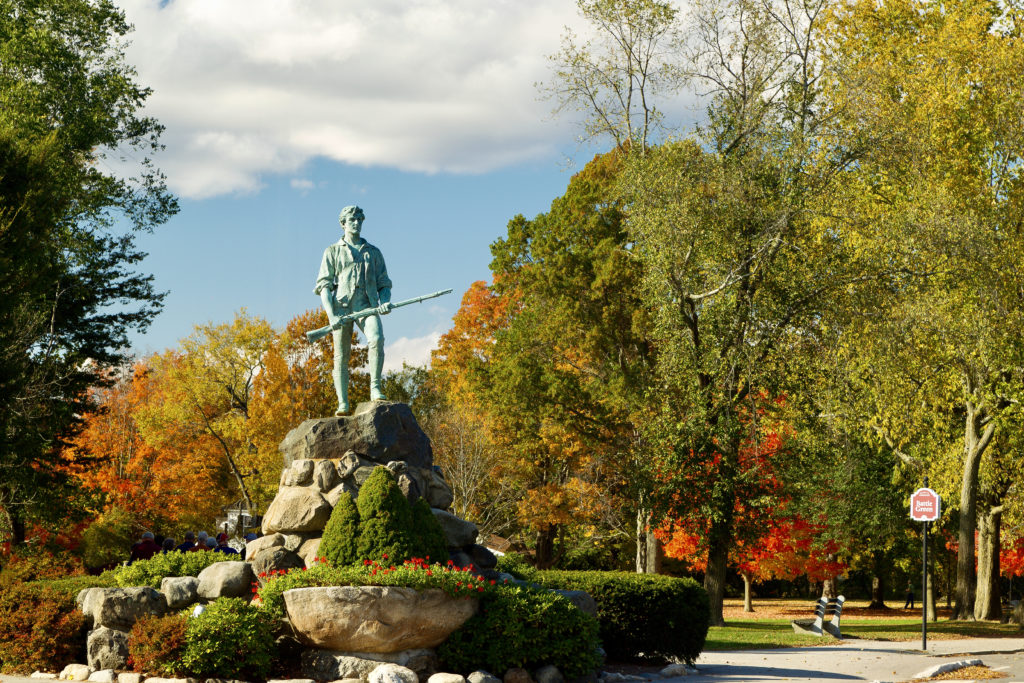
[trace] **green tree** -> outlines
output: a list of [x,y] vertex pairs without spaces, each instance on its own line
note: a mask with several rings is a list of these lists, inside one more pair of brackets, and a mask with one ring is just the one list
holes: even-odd
[[[801,395],[807,389],[801,371],[805,354],[815,352],[823,323],[835,306],[845,306],[868,266],[821,210],[841,171],[860,150],[837,145],[830,113],[818,103],[819,81],[823,68],[819,17],[825,2],[801,3],[731,0],[696,4],[690,69],[693,77],[709,89],[708,123],[693,138],[672,142],[631,157],[622,188],[628,201],[633,252],[644,268],[641,296],[653,309],[652,338],[656,345],[658,382],[652,395],[658,414],[644,423],[644,433],[662,456],[662,503],[675,517],[702,516],[707,522],[705,587],[710,595],[713,624],[720,625],[729,550],[735,538],[735,507],[747,475],[740,466],[740,448],[759,449],[760,422],[778,411],[777,397]],[[701,496],[677,495],[693,470],[710,472]]]
[[[507,236],[492,244],[495,291],[504,296],[519,295],[519,308],[506,329],[499,330],[486,373],[489,405],[495,406],[492,434],[504,450],[515,455],[526,489],[541,493],[546,501],[566,500],[545,515],[532,516],[537,533],[537,559],[542,565],[554,561],[553,544],[560,527],[559,519],[572,509],[571,517],[601,516],[622,534],[626,525],[609,509],[572,503],[587,489],[595,500],[611,500],[610,495],[621,494],[637,517],[638,571],[655,571],[655,561],[648,562],[648,526],[646,453],[637,433],[645,412],[644,394],[650,381],[653,359],[646,329],[645,308],[636,287],[642,276],[639,262],[631,255],[624,209],[615,192],[625,153],[617,150],[597,157],[571,179],[564,195],[553,201],[550,211],[528,220],[520,216],[510,221]],[[540,500],[528,503],[537,512]]]
[[839,8],[830,24],[838,70],[824,85],[829,100],[839,103],[857,102],[857,114],[837,118],[847,135],[869,140],[866,154],[844,183],[849,229],[883,260],[898,265],[882,305],[871,305],[847,335],[848,356],[890,361],[870,367],[856,363],[861,393],[870,405],[867,423],[908,465],[932,477],[946,498],[956,500],[959,511],[958,556],[955,617],[968,619],[992,614],[987,584],[975,584],[975,535],[986,454],[1002,431],[1018,424],[1024,369],[1020,332],[1024,309],[1021,304],[1021,166],[1024,138],[1019,111],[1022,92],[1021,6],[1018,2],[967,1],[951,5],[927,0],[903,0],[884,3],[853,2]]
[[[149,91],[136,83],[134,70],[124,61],[124,37],[130,31],[122,12],[107,0],[3,0],[0,4],[0,462],[0,504],[16,543],[22,540],[26,518],[61,517],[60,504],[72,498],[55,466],[61,443],[89,405],[88,387],[105,380],[104,370],[122,361],[130,330],[143,330],[160,309],[162,295],[154,290],[151,278],[135,271],[144,255],[135,246],[135,233],[165,222],[177,209],[173,198],[167,193],[162,175],[151,166],[149,155],[159,149],[160,124],[140,113]],[[111,170],[111,160],[123,156],[142,160],[120,174]]]

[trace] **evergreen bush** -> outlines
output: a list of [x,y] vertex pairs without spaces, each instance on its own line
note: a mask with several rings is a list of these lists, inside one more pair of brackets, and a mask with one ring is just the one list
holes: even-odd
[[421,497],[412,506],[412,514],[413,534],[418,546],[416,554],[429,562],[444,562],[448,559],[447,542],[443,528],[433,513],[429,504],[426,499]]
[[424,499],[411,506],[398,486],[393,473],[385,467],[381,466],[374,469],[360,489],[355,505],[344,496],[339,499],[325,528],[320,547],[320,554],[336,567],[357,564],[365,560],[386,561],[391,564],[400,564],[406,560],[430,556],[434,561],[448,558],[443,530]]
[[359,520],[359,514],[355,503],[349,495],[342,495],[339,499],[324,530],[319,549],[319,553],[326,561],[335,566],[341,566],[352,565],[359,561],[357,547]]
[[597,621],[577,608],[565,598],[548,590],[519,585],[504,585],[484,595],[479,613],[470,619],[436,649],[445,670],[467,674],[478,669],[501,672],[517,666],[531,670],[552,663],[569,680],[588,675],[601,664]]
[[534,571],[527,579],[544,587],[587,591],[597,602],[601,638],[609,658],[619,660],[635,659],[639,657],[665,659],[678,658],[692,664],[703,649],[710,621],[709,603],[706,591],[694,579],[620,572],[572,571]]
[[266,680],[276,655],[276,649],[272,621],[265,612],[238,598],[220,598],[212,602],[200,615],[187,619],[184,649],[180,658],[181,667],[192,676],[208,678]]

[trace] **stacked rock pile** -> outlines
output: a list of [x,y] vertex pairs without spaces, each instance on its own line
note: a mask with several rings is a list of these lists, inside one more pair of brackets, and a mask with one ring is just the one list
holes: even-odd
[[424,497],[444,530],[451,560],[458,566],[472,566],[483,574],[496,567],[496,557],[476,541],[477,526],[451,513],[452,493],[439,468],[433,465],[431,442],[418,424],[408,404],[393,402],[373,401],[359,404],[353,415],[307,420],[290,432],[279,446],[285,463],[278,492],[263,518],[263,536],[247,544],[246,555],[257,575],[272,570],[311,566],[318,553],[321,536],[333,509],[342,495],[354,497],[375,467],[385,466],[392,470],[403,493],[410,503]]
[[95,671],[126,668],[129,633],[138,618],[149,615],[160,616],[180,610],[197,603],[211,601],[221,597],[251,597],[251,586],[256,577],[248,563],[240,561],[227,561],[213,564],[202,571],[198,577],[164,577],[159,591],[151,587],[107,588],[88,588],[81,591],[76,598],[78,609],[93,621],[87,639],[87,665]]

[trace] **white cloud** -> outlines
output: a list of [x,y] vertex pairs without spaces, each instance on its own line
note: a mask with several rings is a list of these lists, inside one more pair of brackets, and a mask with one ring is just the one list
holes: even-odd
[[304,195],[314,188],[315,186],[314,182],[308,179],[293,178],[290,182],[291,187],[299,191]]
[[380,0],[370,3],[353,0],[174,0],[163,5],[153,0],[122,0],[128,19],[137,27],[127,57],[138,69],[140,81],[154,89],[147,111],[166,125],[166,150],[157,160],[175,191],[190,198],[259,190],[261,173],[296,173],[310,158],[321,157],[352,164],[381,165],[421,172],[482,172],[549,153],[557,141],[569,138],[568,129],[544,120],[551,105],[538,101],[534,83],[548,77],[546,55],[557,50],[563,25],[579,23],[573,0]]
[[436,331],[424,336],[412,338],[402,337],[385,346],[384,371],[401,370],[403,362],[411,365],[424,365],[430,362],[430,352],[436,348],[441,336],[440,332]]

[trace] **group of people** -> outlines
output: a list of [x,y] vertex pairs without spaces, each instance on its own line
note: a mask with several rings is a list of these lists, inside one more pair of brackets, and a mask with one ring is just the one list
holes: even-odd
[[[202,530],[197,534],[191,531],[186,532],[182,543],[176,545],[176,539],[169,537],[162,537],[158,539],[151,531],[144,532],[139,540],[131,546],[130,561],[151,559],[156,554],[178,551],[180,552],[207,551],[219,552],[229,554],[239,554],[239,551],[229,545],[227,534],[223,532],[213,536]],[[255,534],[246,534],[246,542],[255,538]],[[244,547],[240,555],[244,558]]]

